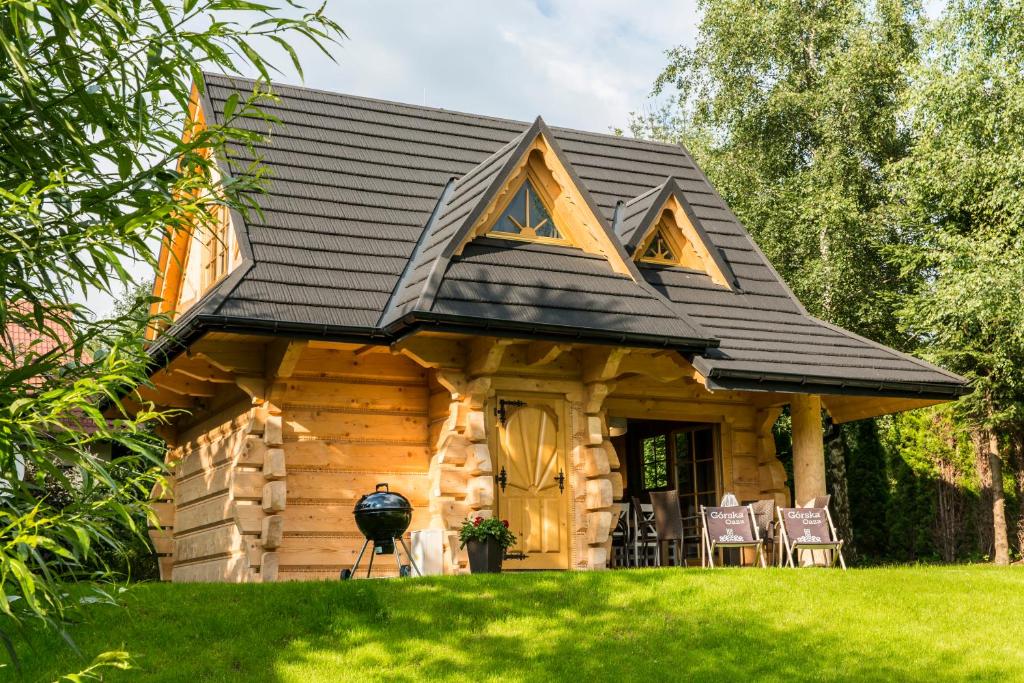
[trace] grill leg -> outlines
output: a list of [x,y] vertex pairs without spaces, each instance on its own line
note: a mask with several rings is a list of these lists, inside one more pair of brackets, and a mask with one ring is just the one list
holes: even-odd
[[371,575],[372,567],[374,559],[376,552],[376,545],[374,550],[370,555],[368,568],[366,576],[368,579]]
[[[404,537],[400,537],[398,539],[406,553],[410,564],[418,577],[423,575],[418,568],[413,558],[409,549],[404,540]],[[396,554],[397,556],[397,549]]]
[[[396,559],[396,563],[398,571],[398,576],[401,577],[402,575],[402,570],[401,557],[397,547],[396,545],[394,553]],[[395,539],[392,539],[393,544]]]
[[[370,541],[368,538],[364,543],[357,557],[355,564],[352,566],[350,575],[354,577],[360,563],[363,557],[366,548]],[[372,564],[372,558],[371,561]]]

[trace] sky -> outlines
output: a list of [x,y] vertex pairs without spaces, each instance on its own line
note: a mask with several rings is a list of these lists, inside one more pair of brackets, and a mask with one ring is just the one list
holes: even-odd
[[[303,59],[306,85],[360,95],[525,120],[543,115],[548,124],[602,131],[627,124],[629,113],[644,104],[653,81],[666,62],[664,50],[681,43],[692,44],[697,24],[696,0],[665,2],[594,0],[514,0],[354,1],[329,0],[327,11],[345,30],[349,37],[334,53],[336,63],[304,46],[299,50]],[[284,81],[299,82],[293,71],[285,70]]]

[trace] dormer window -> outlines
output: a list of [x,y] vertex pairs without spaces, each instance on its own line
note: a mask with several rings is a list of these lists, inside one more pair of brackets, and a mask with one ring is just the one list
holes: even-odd
[[555,224],[543,200],[529,179],[525,179],[490,231],[493,236],[536,241],[566,243],[567,241],[563,234]]
[[646,262],[666,264],[676,264],[679,260],[672,247],[670,241],[663,228],[660,228],[655,235],[646,249],[643,253],[641,260]]

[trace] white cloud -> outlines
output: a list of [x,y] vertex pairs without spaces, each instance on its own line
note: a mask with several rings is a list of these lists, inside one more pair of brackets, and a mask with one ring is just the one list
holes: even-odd
[[[680,43],[692,43],[697,21],[695,0],[675,2],[592,0],[548,0],[504,2],[465,0],[414,2],[395,0],[349,1],[328,1],[328,11],[345,29],[350,37],[336,53],[336,65],[306,46],[300,47],[307,85],[361,95],[415,103],[426,101],[427,105],[526,120],[541,114],[550,124],[601,131],[626,124],[628,113],[643,104],[652,83],[665,62],[664,50]],[[288,70],[283,80],[298,82],[297,76]]]

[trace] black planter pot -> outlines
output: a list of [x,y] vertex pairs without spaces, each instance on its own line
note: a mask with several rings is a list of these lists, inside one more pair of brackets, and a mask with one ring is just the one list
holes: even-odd
[[468,540],[466,545],[471,573],[501,573],[504,552],[495,538],[490,538],[485,541]]

